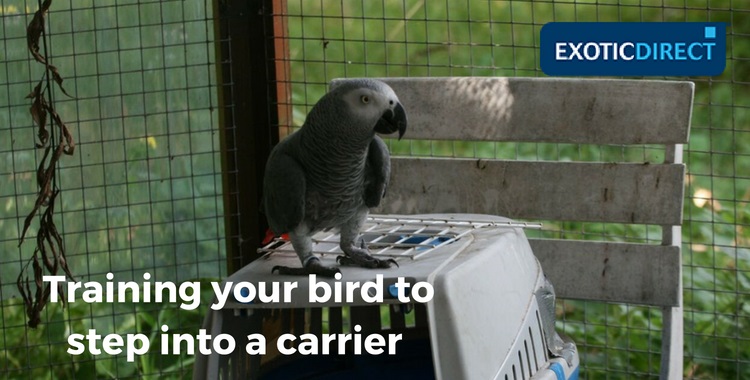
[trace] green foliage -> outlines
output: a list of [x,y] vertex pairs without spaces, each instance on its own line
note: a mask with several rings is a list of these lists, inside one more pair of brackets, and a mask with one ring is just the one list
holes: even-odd
[[[166,334],[188,334],[196,336],[212,301],[213,293],[210,283],[218,279],[195,279],[201,286],[201,304],[196,310],[183,310],[175,304],[171,305],[143,303],[87,303],[79,300],[63,308],[59,303],[51,304],[46,310],[46,321],[34,330],[24,325],[25,319],[22,306],[15,300],[2,302],[2,324],[5,335],[0,342],[0,370],[10,379],[71,379],[86,379],[90,378],[113,379],[132,377],[137,378],[192,379],[192,365],[195,359],[194,355],[187,355],[183,346],[180,355],[161,355],[162,325],[167,325],[169,329]],[[110,355],[104,352],[93,356],[88,349],[82,354],[77,356],[68,354],[68,336],[73,333],[86,334],[93,328],[100,335],[115,334],[122,335],[140,333],[146,335],[150,342],[150,350],[144,356],[137,356],[133,362],[128,362],[124,354]],[[100,339],[98,347],[103,347]]]
[[[157,281],[180,282],[195,278],[220,277],[226,273],[219,149],[216,79],[211,1],[169,2],[77,1],[54,1],[48,19],[50,57],[65,80],[63,85],[73,98],[54,92],[55,107],[72,132],[77,143],[75,155],[60,159],[57,226],[63,234],[70,267],[79,280],[104,282],[104,273],[113,272],[117,281],[139,280],[146,271]],[[152,343],[158,344],[161,322],[170,325],[170,332],[198,332],[206,307],[188,312],[168,304],[87,304],[79,300],[62,310],[59,305],[50,305],[38,330],[27,328],[15,281],[34,244],[18,245],[19,229],[36,198],[35,174],[40,152],[33,148],[35,134],[26,97],[42,73],[30,61],[26,48],[26,25],[37,6],[36,2],[5,0],[1,5],[3,53],[0,63],[0,137],[0,309],[0,379],[69,379],[145,377],[189,378],[193,356],[163,356],[152,353],[128,364],[123,356],[84,354],[74,357],[66,353],[68,334],[95,328],[100,334],[140,332],[152,336]],[[27,241],[34,239],[34,223]]]

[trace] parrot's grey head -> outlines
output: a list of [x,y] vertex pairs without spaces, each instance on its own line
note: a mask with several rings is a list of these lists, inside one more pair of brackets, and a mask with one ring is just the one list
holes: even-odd
[[361,126],[368,129],[361,132],[375,132],[383,134],[391,134],[398,131],[400,140],[405,132],[407,125],[406,113],[398,98],[390,86],[379,80],[366,79],[336,81],[334,89],[328,94],[343,101],[343,109],[347,110],[350,118],[355,119],[353,125]]

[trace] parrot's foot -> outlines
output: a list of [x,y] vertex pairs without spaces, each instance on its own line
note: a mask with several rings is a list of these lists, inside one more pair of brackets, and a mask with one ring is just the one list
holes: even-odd
[[271,273],[276,272],[282,275],[288,275],[301,276],[313,274],[325,277],[333,278],[335,274],[340,273],[339,268],[323,266],[318,258],[314,258],[309,260],[305,267],[298,267],[274,266]]
[[356,266],[373,269],[380,268],[390,268],[392,263],[398,267],[398,263],[392,258],[385,260],[375,258],[370,255],[365,242],[363,238],[360,241],[360,248],[352,247],[344,251],[345,255],[338,256],[336,260],[340,265],[351,266]]
[[342,255],[337,257],[337,261],[340,265],[347,266],[357,266],[365,268],[373,269],[382,268],[390,268],[392,264],[398,267],[398,263],[392,258],[385,260],[378,259],[373,257],[369,255],[358,256],[346,256]]

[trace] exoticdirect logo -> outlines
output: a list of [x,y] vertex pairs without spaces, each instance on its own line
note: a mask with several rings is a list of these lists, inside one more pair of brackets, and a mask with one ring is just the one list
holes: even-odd
[[622,22],[552,22],[544,25],[541,30],[540,61],[542,70],[548,75],[601,75],[624,76],[711,76],[720,75],[724,70],[726,62],[726,27],[724,23],[685,22],[680,23],[666,22],[640,22],[636,23]]

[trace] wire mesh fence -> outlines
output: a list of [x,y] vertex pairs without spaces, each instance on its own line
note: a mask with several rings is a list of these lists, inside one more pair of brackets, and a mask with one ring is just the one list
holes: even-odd
[[[145,272],[162,281],[179,281],[221,277],[226,271],[217,116],[217,81],[211,1],[77,1],[54,1],[48,14],[42,53],[59,69],[68,97],[55,88],[50,99],[77,141],[75,154],[60,158],[57,179],[61,192],[57,201],[56,222],[66,245],[68,264],[77,280],[107,282],[106,273],[112,273],[114,281],[143,281]],[[18,247],[23,221],[36,201],[36,173],[43,151],[34,147],[37,130],[29,113],[30,102],[26,97],[44,72],[43,67],[30,59],[27,49],[27,25],[42,2],[18,0],[0,1],[2,57],[0,61],[0,186],[0,329],[0,378],[127,378],[146,373],[179,375],[190,368],[190,356],[161,357],[155,354],[133,363],[118,355],[69,355],[67,338],[71,331],[84,333],[90,329],[124,335],[139,332],[155,336],[167,320],[173,331],[195,331],[203,320],[200,310],[190,312],[157,304],[72,302],[63,310],[59,304],[49,304],[37,329],[29,329],[15,282],[33,249],[33,224],[26,243]]]
[[[54,92],[56,109],[72,129],[79,147],[75,155],[60,160],[61,207],[57,215],[73,272],[86,280],[103,281],[109,271],[119,280],[140,280],[146,271],[158,279],[175,281],[221,277],[227,273],[225,242],[241,236],[224,225],[224,215],[247,214],[246,208],[224,208],[222,186],[218,110],[240,116],[245,110],[237,72],[226,69],[229,61],[246,58],[231,43],[257,37],[260,45],[276,53],[255,70],[275,72],[276,79],[260,84],[263,93],[279,93],[266,113],[274,114],[282,137],[302,125],[308,111],[336,77],[435,76],[543,76],[539,66],[539,31],[545,23],[555,21],[720,21],[728,23],[726,71],[719,77],[681,78],[696,82],[691,139],[684,154],[688,169],[683,232],[685,331],[685,378],[740,379],[750,377],[748,294],[750,282],[750,176],[750,5],[738,0],[553,0],[443,1],[405,0],[361,1],[304,0],[249,2],[244,11],[262,14],[266,36],[232,34],[217,36],[215,28],[225,1],[56,1],[48,16],[48,55],[59,68],[71,97]],[[39,329],[27,329],[21,301],[17,298],[16,277],[33,249],[30,244],[17,246],[23,219],[36,198],[35,175],[41,153],[33,147],[35,130],[25,98],[43,71],[28,58],[25,28],[39,4],[35,1],[0,0],[2,55],[0,71],[0,205],[0,329],[0,374],[9,378],[124,378],[151,375],[182,377],[190,371],[191,357],[148,355],[132,364],[121,355],[67,355],[67,333],[94,327],[121,335],[138,330],[158,334],[160,322],[168,319],[172,330],[196,331],[203,311],[186,312],[167,305],[71,304],[66,310],[51,304]],[[559,328],[574,338],[581,352],[582,378],[657,378],[662,320],[658,308],[563,300],[558,305]],[[516,143],[471,143],[456,141],[411,141],[388,141],[392,154],[537,160],[555,160],[661,162],[665,152],[650,146],[633,147]],[[659,227],[546,222],[539,236],[657,243],[661,238]],[[229,140],[222,150],[242,160],[240,140]],[[228,133],[240,135],[242,125]],[[225,65],[219,79],[217,66]]]
[[[539,29],[549,21],[700,21],[727,22],[728,28],[727,68],[721,76],[710,78],[663,78],[695,81],[696,89],[692,134],[684,155],[688,170],[683,233],[685,330],[685,376],[689,378],[747,378],[750,356],[746,346],[748,263],[747,223],[749,194],[745,168],[749,168],[747,83],[750,53],[750,6],[729,1],[472,1],[385,1],[377,2],[290,1],[287,5],[288,34],[284,36],[289,46],[288,54],[276,58],[288,64],[291,75],[286,83],[291,89],[292,123],[280,125],[282,135],[301,125],[309,108],[326,91],[328,82],[336,77],[443,76],[542,76],[538,59]],[[580,347],[584,378],[658,378],[661,313],[654,308],[567,300],[558,304],[559,327],[572,336]],[[662,162],[665,152],[650,146],[635,147],[516,143],[471,143],[456,141],[411,141],[388,141],[393,154],[538,160],[552,160]],[[659,243],[661,236],[659,227],[568,223],[545,223],[546,230],[535,236]]]

